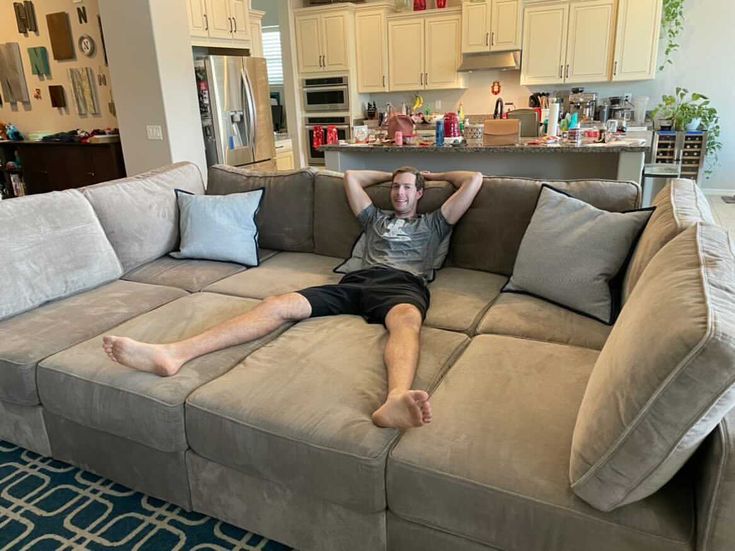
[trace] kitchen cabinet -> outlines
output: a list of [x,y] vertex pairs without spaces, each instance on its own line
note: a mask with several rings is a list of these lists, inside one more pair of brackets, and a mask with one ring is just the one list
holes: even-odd
[[457,11],[452,14],[433,14],[426,16],[397,16],[388,18],[388,47],[389,91],[443,89],[460,88],[465,86],[464,76],[457,72],[461,59],[461,14]]
[[534,5],[526,8],[524,18],[523,45],[523,60],[521,72],[521,85],[604,82],[610,80],[615,28],[615,0],[592,0],[581,2],[563,2]]
[[468,53],[516,50],[521,48],[522,14],[522,5],[521,0],[487,0],[479,2],[464,1],[462,5],[462,53]]
[[276,140],[275,146],[276,152],[276,156],[275,158],[277,171],[294,170],[294,159],[292,147],[292,143],[290,139],[285,139],[283,140]]
[[385,14],[385,10],[362,10],[357,12],[355,17],[357,78],[357,93],[388,92],[388,57]]
[[311,9],[308,13],[298,14],[295,19],[296,39],[296,45],[298,56],[298,67],[300,73],[314,73],[349,70],[350,61],[348,46],[351,42],[352,18],[352,13],[346,10],[323,10],[319,13],[314,13]]
[[654,79],[657,70],[659,41],[662,12],[662,0],[619,0],[617,29],[613,67],[613,81],[625,81]]
[[189,22],[190,34],[193,37],[201,37],[206,38],[209,36],[208,27],[206,20],[206,9],[204,5],[204,0],[186,0],[186,4]]
[[203,46],[250,47],[249,0],[186,0],[192,44]]
[[251,38],[251,55],[255,57],[263,57],[262,20],[266,12],[255,10],[250,10],[250,20],[249,22]]

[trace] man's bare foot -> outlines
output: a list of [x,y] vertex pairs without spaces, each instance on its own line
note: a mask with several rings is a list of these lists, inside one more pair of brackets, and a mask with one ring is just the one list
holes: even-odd
[[142,371],[149,372],[162,376],[170,376],[175,374],[184,363],[172,353],[170,345],[164,345],[143,343],[127,337],[103,336],[103,349],[110,359],[125,366]]
[[428,393],[421,390],[408,390],[410,391],[390,393],[382,406],[372,414],[372,419],[375,424],[380,427],[404,429],[422,426],[430,422],[432,416]]

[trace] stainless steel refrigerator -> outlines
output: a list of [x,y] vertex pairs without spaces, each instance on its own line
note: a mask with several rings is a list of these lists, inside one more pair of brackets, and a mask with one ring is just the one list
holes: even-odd
[[194,59],[206,152],[207,164],[224,164],[256,170],[275,170],[275,148],[266,63],[264,58],[211,55]]

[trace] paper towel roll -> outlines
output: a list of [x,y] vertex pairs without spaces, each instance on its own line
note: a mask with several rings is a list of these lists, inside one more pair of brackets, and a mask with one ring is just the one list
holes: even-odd
[[552,136],[557,136],[559,129],[560,103],[555,102],[549,104],[549,109],[548,128],[547,135]]

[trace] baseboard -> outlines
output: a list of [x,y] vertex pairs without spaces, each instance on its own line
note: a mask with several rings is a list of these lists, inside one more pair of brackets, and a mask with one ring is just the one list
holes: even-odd
[[717,196],[722,195],[735,195],[735,189],[731,188],[702,188],[702,190],[707,196],[713,195]]

